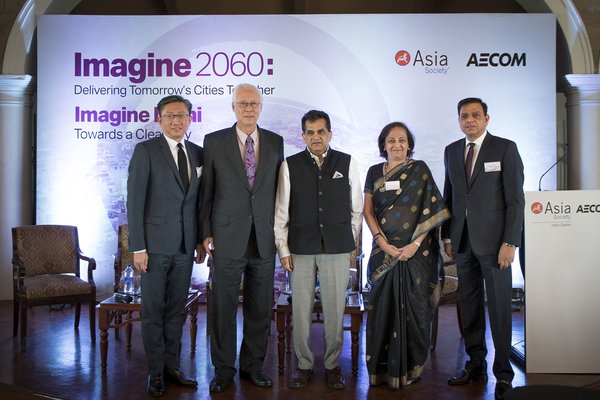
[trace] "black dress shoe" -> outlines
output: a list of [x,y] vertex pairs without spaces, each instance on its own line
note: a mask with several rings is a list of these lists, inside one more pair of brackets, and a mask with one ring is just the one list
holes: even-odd
[[258,387],[267,388],[272,387],[272,381],[269,377],[264,374],[262,370],[256,371],[251,373],[243,371],[240,371],[240,378],[250,380],[251,383]]
[[198,384],[196,380],[193,378],[186,376],[184,373],[177,369],[165,372],[165,378],[170,382],[182,387],[197,388]]
[[153,375],[149,375],[148,380],[147,390],[150,395],[154,397],[159,397],[163,395],[165,390],[165,386],[163,376],[162,374],[157,374]]
[[233,377],[228,375],[222,374],[217,374],[211,380],[209,388],[210,392],[216,392],[214,393],[222,392],[227,389],[227,388],[231,383],[233,381]]
[[512,389],[512,385],[511,382],[504,380],[498,380],[495,387],[495,391],[494,395],[496,400],[500,400],[504,399],[504,397],[505,393]]
[[487,383],[488,377],[487,372],[482,368],[477,369],[473,370],[465,368],[460,370],[457,374],[448,380],[448,385],[464,385],[469,384],[475,381],[479,381],[483,383]]

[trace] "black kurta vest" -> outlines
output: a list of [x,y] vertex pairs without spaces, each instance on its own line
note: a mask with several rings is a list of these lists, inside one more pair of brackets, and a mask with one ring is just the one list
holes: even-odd
[[349,175],[350,155],[330,149],[320,170],[315,161],[307,150],[287,158],[291,187],[289,211],[289,222],[288,245],[292,254],[336,254],[350,252],[355,249],[355,242],[353,237],[351,221],[351,199]]

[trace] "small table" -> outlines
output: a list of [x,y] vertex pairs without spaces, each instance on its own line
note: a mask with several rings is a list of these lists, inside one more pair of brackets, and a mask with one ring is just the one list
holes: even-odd
[[[135,297],[131,303],[119,302],[112,296],[98,304],[100,339],[101,363],[102,374],[106,373],[108,342],[108,329],[126,326],[128,342],[128,349],[131,345],[131,323],[140,320],[139,318],[131,318],[132,313],[141,311],[142,306],[140,297]],[[186,310],[190,315],[190,328],[191,352],[194,353],[196,346],[197,324],[198,305],[200,293],[198,290],[190,290],[186,304]],[[126,315],[125,320],[120,320],[117,315]]]
[[[288,294],[282,293],[279,297],[273,309],[276,314],[276,323],[278,334],[278,372],[281,376],[284,372],[284,365],[285,353],[291,353],[291,322],[292,306],[288,301]],[[351,334],[352,375],[358,375],[358,346],[360,329],[362,324],[362,318],[364,310],[363,298],[361,293],[352,293],[347,296],[347,301],[344,313],[350,315],[351,323],[350,327],[344,327],[344,330],[350,330]],[[314,308],[313,313],[322,314],[322,306],[320,302],[316,302]]]

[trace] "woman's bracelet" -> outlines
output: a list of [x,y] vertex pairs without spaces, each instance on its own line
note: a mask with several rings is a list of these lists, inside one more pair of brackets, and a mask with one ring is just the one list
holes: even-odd
[[418,249],[420,247],[421,243],[417,241],[413,241],[415,242],[411,242],[417,246]]
[[383,237],[383,234],[380,232],[379,232],[373,236],[373,241],[376,241],[378,237]]

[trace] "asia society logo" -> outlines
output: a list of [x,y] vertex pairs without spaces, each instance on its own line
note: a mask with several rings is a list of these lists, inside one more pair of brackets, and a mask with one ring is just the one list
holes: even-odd
[[396,53],[395,58],[397,64],[401,66],[405,66],[406,65],[410,62],[411,58],[410,53],[404,50],[401,50]]
[[400,50],[395,53],[394,59],[397,64],[402,67],[408,66],[415,67],[421,67],[425,73],[436,74],[446,74],[450,68],[448,65],[448,57],[446,54],[442,54],[437,51],[429,52],[418,50],[414,53],[414,57],[408,50]]
[[486,53],[472,53],[469,58],[466,64],[466,67],[526,67],[526,53],[490,53],[484,52]]
[[[566,204],[562,202],[558,203],[554,203],[548,202],[545,205],[539,202],[534,202],[531,206],[532,213],[537,214],[542,214],[540,213],[555,215],[563,215],[572,213],[572,208],[570,204]],[[575,209],[575,213],[600,213],[600,204],[579,204],[572,207]]]

